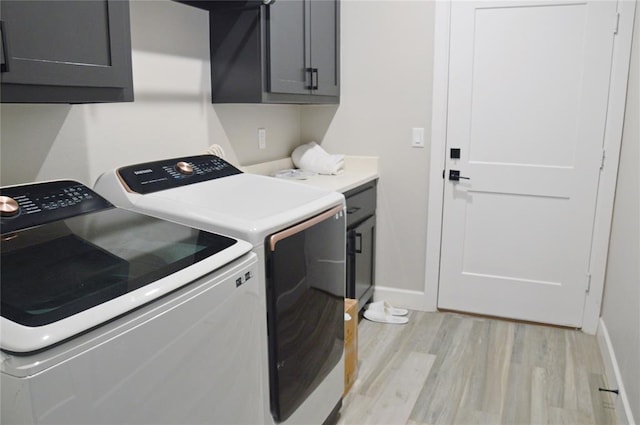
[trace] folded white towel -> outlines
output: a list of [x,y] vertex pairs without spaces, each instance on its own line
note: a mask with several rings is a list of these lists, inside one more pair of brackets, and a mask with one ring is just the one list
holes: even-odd
[[301,169],[315,172],[321,174],[333,175],[338,174],[344,171],[344,155],[329,154],[320,146],[313,141],[296,148],[292,153],[292,160],[296,167]]

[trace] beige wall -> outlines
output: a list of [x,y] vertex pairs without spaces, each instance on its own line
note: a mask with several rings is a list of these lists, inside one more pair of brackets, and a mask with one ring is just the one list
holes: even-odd
[[[288,156],[300,139],[300,107],[288,105],[211,105],[210,100],[208,25],[207,12],[171,1],[132,0],[131,5],[131,21],[135,102],[129,103],[82,105],[1,105],[0,183],[4,185],[59,178],[73,178],[91,186],[102,171],[121,165],[169,157],[203,153],[213,143],[221,144],[230,160],[244,165]],[[257,130],[260,126],[267,129],[267,150],[258,150]]]
[[[429,166],[429,138],[431,122],[434,3],[426,1],[366,1],[348,0],[342,2],[341,13],[341,102],[339,106],[306,106],[302,113],[302,141],[316,140],[330,153],[379,156],[381,165],[378,196],[376,285],[422,292],[424,288],[427,195]],[[426,147],[421,149],[410,147],[412,126],[425,128]]]
[[640,187],[640,127],[639,123],[640,111],[640,5],[637,4],[629,81],[619,168],[604,295],[602,315],[602,319],[608,331],[633,416],[636,421],[640,420]]
[[[376,1],[344,0],[341,7],[342,67],[342,97],[340,106],[305,107],[288,105],[211,105],[208,48],[208,16],[206,12],[167,0],[132,0],[131,21],[135,102],[124,104],[68,105],[1,105],[1,163],[0,182],[4,185],[59,178],[73,178],[90,185],[105,170],[126,164],[176,156],[203,153],[213,143],[221,144],[231,161],[245,165],[287,157],[300,142],[316,140],[332,153],[379,156],[381,160],[379,195],[377,281],[380,286],[423,291],[425,247],[432,70],[433,18],[434,4],[427,1]],[[427,140],[425,149],[410,148],[411,127],[424,127]],[[256,129],[260,126],[267,129],[267,150],[258,150]]]

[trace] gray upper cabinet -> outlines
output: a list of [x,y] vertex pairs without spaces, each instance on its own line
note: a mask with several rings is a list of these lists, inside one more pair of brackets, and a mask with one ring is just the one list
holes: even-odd
[[311,63],[315,73],[314,80],[314,93],[318,95],[333,96],[339,96],[339,22],[338,18],[339,14],[339,5],[338,0],[319,0],[310,2],[311,8],[309,30],[311,41]]
[[267,5],[254,2],[213,2],[210,14],[212,103],[321,103],[334,104],[339,103],[339,0],[277,0]]
[[0,18],[2,22],[2,45],[1,102],[6,103],[80,103],[133,101],[129,4],[127,0],[37,1],[2,0],[0,7]]

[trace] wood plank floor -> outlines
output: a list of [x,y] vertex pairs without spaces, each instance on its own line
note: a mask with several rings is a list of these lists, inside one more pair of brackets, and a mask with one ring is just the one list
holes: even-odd
[[362,319],[358,331],[358,378],[344,400],[338,424],[615,424],[614,403],[609,393],[599,391],[599,387],[605,387],[604,369],[595,337],[574,330],[497,320],[453,313],[428,313],[411,311],[407,325],[378,324]]

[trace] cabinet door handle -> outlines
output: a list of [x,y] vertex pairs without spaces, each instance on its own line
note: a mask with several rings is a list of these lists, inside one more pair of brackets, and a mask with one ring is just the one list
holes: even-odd
[[348,207],[347,210],[347,214],[351,214],[355,213],[361,209],[360,207]]
[[7,37],[6,25],[4,21],[0,21],[0,72],[9,72],[10,67],[9,66],[10,57],[9,52]]
[[314,68],[306,68],[305,71],[306,72],[309,83],[309,84],[305,86],[305,89],[312,90],[313,90],[313,72]]
[[306,68],[306,72],[309,74],[309,78],[310,84],[304,87],[307,89],[310,90],[317,90],[318,88],[318,68]]
[[355,253],[362,253],[362,233],[360,233],[356,232],[355,237],[355,241],[356,241],[355,245],[356,245],[355,249]]
[[355,243],[355,238],[354,231],[350,230],[347,231],[346,244],[346,250],[347,256],[351,257],[355,255],[355,251],[354,247]]

